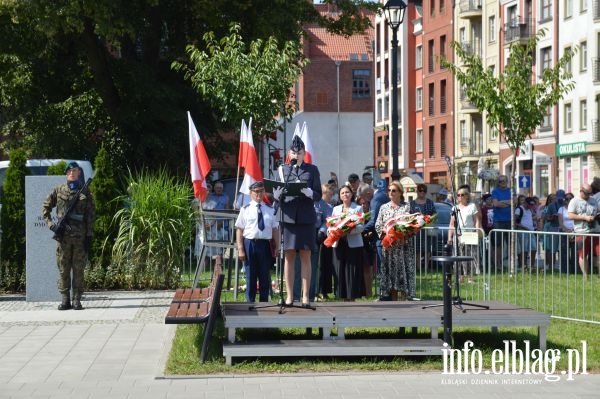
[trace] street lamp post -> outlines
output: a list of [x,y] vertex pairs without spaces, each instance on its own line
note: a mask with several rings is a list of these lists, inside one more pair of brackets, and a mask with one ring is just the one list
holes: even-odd
[[403,0],[390,0],[384,5],[384,9],[387,21],[393,32],[391,44],[391,60],[392,66],[391,71],[392,77],[391,81],[392,87],[392,103],[391,101],[392,110],[392,181],[400,179],[400,175],[398,163],[398,142],[399,138],[398,123],[399,118],[398,113],[398,76],[397,53],[398,43],[397,34],[399,26],[402,24],[407,6],[407,3]]

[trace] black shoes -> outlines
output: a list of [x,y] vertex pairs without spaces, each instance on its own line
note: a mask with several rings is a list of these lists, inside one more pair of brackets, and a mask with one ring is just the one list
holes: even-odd
[[68,301],[64,302],[63,302],[59,305],[58,306],[58,310],[62,311],[64,310],[68,310],[72,309],[71,303]]
[[73,299],[73,304],[72,308],[75,310],[82,310],[83,308],[81,303],[80,300],[76,299],[74,301]]

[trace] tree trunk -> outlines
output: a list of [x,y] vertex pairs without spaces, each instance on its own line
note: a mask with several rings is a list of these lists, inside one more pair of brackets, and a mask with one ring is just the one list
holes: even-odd
[[115,123],[119,124],[120,120],[120,97],[111,75],[108,60],[108,52],[104,44],[100,42],[94,30],[93,21],[89,18],[84,18],[84,29],[82,33],[84,48],[86,54],[93,73],[95,85],[104,103],[108,113]]

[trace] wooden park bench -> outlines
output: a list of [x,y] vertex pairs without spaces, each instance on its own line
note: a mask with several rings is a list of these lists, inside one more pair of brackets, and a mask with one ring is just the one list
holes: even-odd
[[205,361],[208,353],[208,346],[214,327],[215,322],[220,310],[220,299],[223,286],[224,277],[220,262],[217,262],[209,286],[204,288],[178,288],[175,293],[165,319],[165,324],[195,324],[206,323],[200,359],[202,363]]

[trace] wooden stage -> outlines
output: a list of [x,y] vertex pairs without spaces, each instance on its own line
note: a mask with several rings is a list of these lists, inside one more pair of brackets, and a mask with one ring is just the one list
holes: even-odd
[[[424,306],[441,303],[441,301],[416,301],[412,302],[332,302],[314,303],[316,310],[305,309],[297,307],[280,309],[276,304],[256,303],[257,309],[250,309],[251,303],[227,302],[222,305],[223,316],[229,341],[223,345],[223,353],[227,364],[232,364],[232,357],[311,356],[371,356],[442,355],[443,341],[438,338],[438,329],[443,327],[443,306],[422,309]],[[546,351],[546,329],[550,322],[550,316],[533,310],[499,302],[479,302],[472,303],[489,306],[489,310],[465,305],[466,312],[462,312],[458,307],[453,306],[452,319],[452,327],[473,326],[497,328],[503,326],[537,327],[540,349]],[[322,339],[259,341],[236,342],[236,330],[240,328],[295,328],[318,328],[322,333]],[[345,339],[345,329],[350,327],[375,328],[387,327],[408,328],[426,327],[431,330],[431,339]],[[337,328],[337,335],[333,337],[330,331]]]

